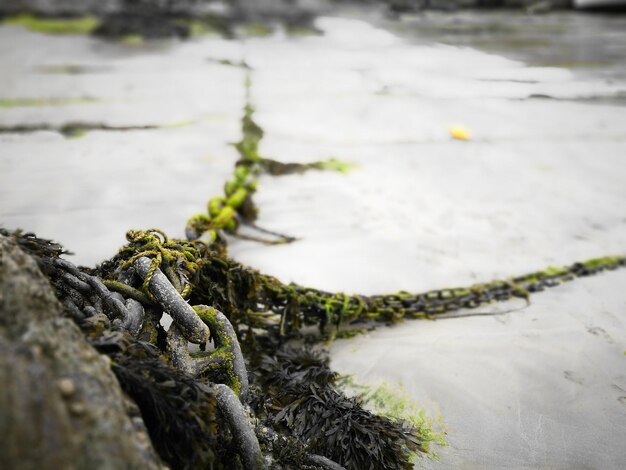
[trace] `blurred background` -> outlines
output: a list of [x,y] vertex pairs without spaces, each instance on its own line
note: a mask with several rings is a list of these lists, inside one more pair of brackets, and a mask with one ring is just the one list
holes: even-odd
[[[389,0],[356,2],[321,0],[135,0],[0,0],[0,227],[28,230],[60,242],[74,253],[73,262],[92,266],[116,254],[128,229],[158,227],[174,237],[183,237],[186,218],[205,209],[208,198],[220,194],[238,156],[233,144],[241,139],[244,106],[253,106],[255,122],[262,128],[261,155],[281,161],[303,163],[334,158],[347,164],[348,172],[316,171],[279,177],[262,176],[256,198],[261,226],[297,237],[296,243],[271,247],[233,239],[229,255],[281,279],[332,291],[371,294],[462,286],[626,251],[626,18],[623,0]],[[387,382],[405,390],[447,433],[447,445],[435,450],[441,459],[419,461],[425,468],[622,468],[626,455],[623,440],[626,427],[626,274],[615,271],[565,285],[534,297],[532,302],[490,306],[484,316],[402,324],[332,344],[333,367],[368,384]]]

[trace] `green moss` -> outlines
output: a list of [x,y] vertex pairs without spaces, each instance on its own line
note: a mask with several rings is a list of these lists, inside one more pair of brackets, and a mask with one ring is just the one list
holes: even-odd
[[94,31],[100,25],[100,21],[96,17],[88,16],[73,18],[45,18],[25,14],[9,17],[3,20],[3,24],[21,26],[35,32],[64,35],[71,34],[88,34]]
[[88,67],[72,64],[63,64],[59,65],[55,65],[41,66],[37,68],[38,72],[44,74],[70,74],[72,75],[86,73],[90,70]]
[[193,19],[195,20],[190,20],[187,24],[189,31],[190,36],[195,37],[203,37],[207,36],[214,37],[219,37],[222,35],[221,31],[209,22],[199,19]]
[[618,265],[622,261],[623,257],[614,256],[610,256],[612,257],[607,257],[591,259],[581,263],[586,267],[590,269],[602,269]]
[[211,358],[219,361],[222,370],[225,370],[228,380],[228,384],[235,393],[239,395],[241,388],[241,381],[234,371],[233,364],[234,359],[233,346],[233,342],[217,319],[217,312],[214,308],[208,307],[193,306],[193,308],[203,322],[210,328],[214,343],[220,347],[211,353]]
[[357,165],[349,163],[343,162],[334,158],[324,161],[318,163],[318,168],[323,170],[336,171],[345,174],[357,168]]
[[109,289],[121,293],[127,297],[131,298],[140,302],[146,305],[152,304],[153,302],[145,293],[139,290],[135,289],[128,285],[119,281],[105,279],[101,282]]
[[55,106],[63,106],[81,104],[88,104],[100,101],[92,98],[91,98],[9,98],[5,99],[0,99],[0,108],[32,107]]
[[224,37],[229,38],[233,37],[231,21],[223,16],[217,15],[208,15],[200,18],[182,18],[176,21],[180,25],[187,28],[190,36],[193,37]]
[[63,134],[68,139],[78,139],[83,137],[87,135],[87,131],[82,129],[73,129]]
[[312,36],[317,36],[322,35],[320,31],[312,27],[297,25],[287,25],[285,29],[288,35],[293,36],[303,37]]
[[542,272],[547,276],[559,276],[564,274],[568,271],[564,268],[560,267],[553,267],[551,266],[547,268]]
[[366,333],[370,330],[369,329],[363,328],[350,328],[352,329],[341,330],[336,332],[335,337],[335,338],[340,339],[349,339]]
[[225,333],[223,328],[217,320],[217,310],[213,308],[209,307],[193,306],[193,308],[196,313],[205,324],[211,328],[211,334],[216,337],[215,341],[221,345],[220,350],[216,351],[216,353],[222,349],[228,350],[232,347],[231,342],[227,334]]
[[220,64],[221,65],[246,69],[250,69],[250,66],[244,61],[234,62],[228,59],[223,59],[217,60],[213,59],[212,61],[214,61]]
[[142,46],[145,42],[145,41],[144,37],[139,34],[130,34],[120,37],[119,42],[122,44],[129,46]]
[[239,187],[226,201],[227,205],[235,209],[239,208],[243,204],[245,200],[248,196],[248,192],[244,187]]
[[239,30],[240,35],[247,37],[268,37],[274,33],[274,29],[270,26],[264,23],[256,22],[252,22],[242,25]]

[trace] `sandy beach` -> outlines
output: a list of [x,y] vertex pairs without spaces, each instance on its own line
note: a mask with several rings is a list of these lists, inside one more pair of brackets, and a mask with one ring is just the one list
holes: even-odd
[[[299,238],[294,244],[269,247],[236,239],[229,248],[231,257],[281,279],[331,291],[370,294],[464,286],[591,258],[626,253],[626,123],[624,64],[609,53],[606,65],[589,68],[529,64],[528,53],[504,55],[463,45],[441,44],[417,31],[408,37],[359,18],[321,17],[315,22],[322,35],[294,37],[279,29],[268,37],[231,40],[209,37],[135,47],[84,37],[45,36],[13,26],[0,26],[0,101],[0,226],[24,229],[65,244],[77,264],[93,265],[115,254],[129,228],[159,227],[175,238],[183,236],[186,217],[204,210],[208,197],[218,194],[238,155],[231,144],[239,139],[247,75],[256,120],[264,129],[261,154],[284,162],[305,162],[333,158],[355,165],[349,173],[318,172],[278,177],[264,176],[255,200],[260,209],[259,225]],[[438,469],[620,469],[626,460],[626,315],[625,272],[615,271],[572,282],[532,297],[529,305],[519,301],[479,309],[496,315],[404,323],[331,344],[332,367],[373,386],[383,381],[401,386],[445,425],[449,446],[434,449],[440,461],[420,460],[418,467]],[[449,127],[462,125],[472,134],[468,142],[451,139]],[[80,138],[68,138],[59,131],[77,123],[86,129]],[[9,132],[17,126],[30,127],[29,131]]]

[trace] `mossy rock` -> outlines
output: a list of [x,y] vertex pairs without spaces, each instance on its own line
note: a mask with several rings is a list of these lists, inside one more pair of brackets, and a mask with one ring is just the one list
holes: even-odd
[[0,443],[3,468],[37,469],[128,468],[158,469],[163,467],[151,444],[142,421],[131,402],[125,397],[110,367],[110,360],[95,351],[75,324],[63,316],[63,308],[56,298],[52,288],[32,257],[20,249],[12,239],[0,234],[0,384],[0,432],[4,436]]

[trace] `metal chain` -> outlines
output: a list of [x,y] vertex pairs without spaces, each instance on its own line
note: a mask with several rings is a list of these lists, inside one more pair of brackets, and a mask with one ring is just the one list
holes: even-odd
[[626,266],[626,257],[620,256],[593,259],[562,268],[550,268],[505,280],[498,280],[466,287],[439,289],[417,294],[403,292],[387,295],[375,295],[369,296],[332,293],[296,285],[285,285],[270,277],[264,277],[264,290],[259,297],[263,307],[281,314],[280,333],[284,334],[303,324],[317,324],[323,330],[332,335],[339,326],[368,319],[391,322],[406,318],[431,318],[464,309],[474,309],[482,305],[518,298],[528,301],[529,295],[579,278],[589,276],[607,270],[613,270]]
[[[161,311],[169,314],[173,320],[166,337],[167,351],[171,365],[198,378],[207,378],[207,374],[215,375],[217,369],[223,369],[227,384],[208,383],[217,391],[217,403],[236,439],[245,469],[259,469],[262,456],[258,441],[251,424],[245,417],[246,413],[242,402],[248,391],[248,379],[246,366],[235,331],[226,316],[213,308],[202,305],[193,307],[189,305],[159,267],[153,268],[153,260],[143,256],[135,259],[132,266],[135,273],[148,281],[147,286]],[[115,329],[126,331],[134,337],[138,337],[146,316],[144,305],[131,297],[124,298],[121,293],[109,290],[100,278],[83,272],[71,262],[57,257],[41,258],[42,266],[57,289],[57,295],[72,317],[80,324],[100,322],[106,328],[107,319]],[[192,354],[189,349],[189,342],[203,344],[212,338],[216,349],[210,352],[202,351]],[[132,275],[125,271],[121,279],[132,280]],[[151,304],[145,308],[154,308]]]

